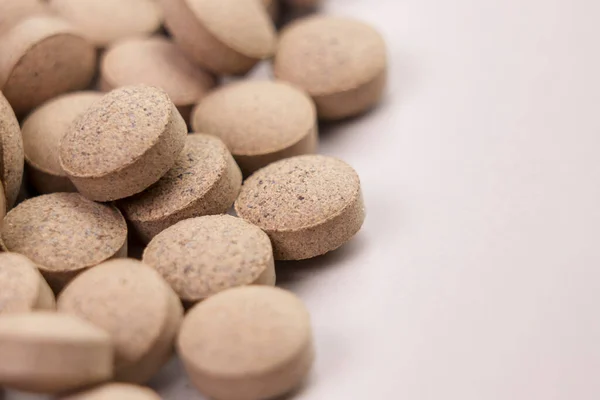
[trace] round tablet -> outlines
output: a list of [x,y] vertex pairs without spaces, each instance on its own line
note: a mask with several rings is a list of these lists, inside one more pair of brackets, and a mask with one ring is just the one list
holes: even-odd
[[205,216],[184,220],[158,234],[147,246],[143,255],[143,261],[158,270],[183,301],[190,303],[197,302],[225,289],[248,284],[275,285],[275,274],[272,247],[267,235],[258,228],[240,219],[227,215],[219,216]]
[[65,94],[46,102],[31,113],[24,121],[22,127],[22,133],[26,164],[28,168],[28,178],[37,191],[42,194],[57,192],[75,192],[75,188],[60,165],[59,156],[59,149],[60,141],[74,121],[89,109],[91,105],[102,97],[101,93],[88,91]]
[[105,47],[111,43],[123,38],[134,36],[151,34],[159,29],[162,23],[162,13],[158,4],[153,0],[50,0],[49,4],[56,13],[70,22],[91,42],[98,47]]
[[185,120],[189,120],[191,108],[215,86],[216,81],[214,76],[196,67],[173,42],[165,38],[158,37],[138,38],[118,42],[107,50],[103,57],[100,69],[102,89],[106,91],[123,86],[139,84],[145,84],[160,87],[164,89],[180,112]]
[[0,177],[3,184],[7,208],[11,208],[14,204],[18,196],[23,175],[24,159],[23,145],[21,133],[17,119],[10,105],[0,91]]
[[226,144],[235,158],[242,171],[246,176],[272,162],[297,155],[314,153],[317,147],[318,135],[315,106],[312,100],[302,91],[284,82],[258,81],[246,81],[232,84],[216,90],[203,99],[193,111],[192,120],[192,127],[194,131],[207,133],[220,137]]
[[55,393],[73,390],[110,379],[112,377],[113,351],[109,335],[100,329],[84,321],[69,315],[55,312],[34,312],[30,313],[4,314],[0,317],[0,385],[9,388],[31,392]]
[[172,355],[174,339],[183,315],[183,309],[177,296],[157,271],[134,259],[121,259],[106,262],[88,270],[79,275],[63,290],[58,299],[57,306],[58,311],[73,314],[101,328],[109,333],[115,347],[115,380],[139,383],[146,383]]
[[259,1],[237,0],[161,0],[165,16],[165,22],[175,41],[192,60],[207,70],[220,74],[242,74],[247,72],[260,60],[269,58],[273,55],[276,45],[276,31],[266,9]]
[[141,85],[125,87],[113,90],[98,101],[72,125],[63,138],[60,145],[60,164],[79,192],[90,199],[98,201],[110,201],[127,197],[142,191],[157,181],[172,167],[183,148],[187,134],[186,124],[166,93],[162,90],[154,87]]
[[127,226],[120,212],[113,206],[93,202],[76,193],[55,193],[32,198],[21,203],[6,215],[1,236],[3,249],[25,255],[36,264],[53,289],[58,290],[77,274],[110,258],[127,256]]
[[245,181],[235,205],[235,210],[239,216],[258,226],[268,234],[273,244],[275,259],[284,260],[295,260],[309,258],[324,254],[339,247],[356,234],[362,225],[365,216],[359,178],[355,171],[349,165],[335,158],[319,155],[310,155],[291,158],[274,163],[258,171]]
[[10,29],[21,20],[29,16],[47,13],[47,8],[42,0],[2,0],[0,3],[0,35]]
[[76,32],[70,25],[54,17],[34,16],[23,20],[4,35],[0,45],[0,54],[4,55],[0,60],[0,88],[12,106],[17,115],[22,115],[46,101],[62,93],[85,88],[92,80],[96,66],[96,52],[93,46]]
[[385,86],[387,65],[386,47],[383,38],[371,26],[355,20],[325,16],[316,16],[299,20],[285,29],[281,35],[278,50],[274,60],[274,73],[277,78],[288,81],[306,90],[313,98],[317,106],[318,114],[321,119],[336,120],[360,114],[373,106],[380,100]]
[[302,302],[292,293],[278,288],[261,286],[248,286],[227,290],[211,297],[195,306],[185,317],[178,339],[178,350],[190,379],[200,392],[208,397],[226,400],[252,400],[269,399],[286,393],[298,386],[308,373],[314,358],[310,320],[308,312]]
[[161,397],[155,392],[147,387],[143,387],[130,384],[120,383],[108,383],[82,392],[61,398],[63,400],[161,400]]
[[144,241],[148,241],[164,229],[184,219],[200,216],[225,213],[233,204],[239,193],[242,180],[241,172],[223,142],[215,137],[202,134],[191,134],[186,137],[186,144],[175,165],[154,185],[142,193],[125,199],[119,202],[119,206],[126,218]]
[[54,295],[34,263],[25,256],[15,253],[0,253],[0,314],[31,311],[37,309],[55,309],[55,304]]

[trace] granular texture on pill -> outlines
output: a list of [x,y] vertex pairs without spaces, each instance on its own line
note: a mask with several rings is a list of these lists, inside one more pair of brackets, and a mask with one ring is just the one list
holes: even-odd
[[9,212],[5,218],[1,236],[3,249],[23,254],[36,263],[42,273],[55,290],[59,289],[77,274],[110,258],[126,256],[127,250],[127,228],[124,218],[114,206],[96,203],[76,193],[56,193],[35,197],[25,201]]
[[193,111],[192,126],[195,131],[211,134],[219,137],[225,142],[243,171],[244,175],[248,175],[274,161],[292,156],[315,153],[317,145],[317,132],[316,111],[313,101],[302,91],[284,82],[260,81],[247,81],[232,84],[216,90],[203,99]]
[[59,156],[60,141],[75,120],[88,110],[92,104],[102,98],[102,94],[98,92],[87,91],[64,94],[45,103],[32,112],[23,122],[22,131],[25,159],[28,170],[28,178],[39,193],[43,194],[57,192],[75,192],[75,188],[60,165]]
[[307,91],[313,98],[317,106],[319,118],[333,120],[349,117],[365,111],[378,102],[382,96],[386,80],[387,60],[385,43],[380,34],[367,24],[350,19],[326,16],[316,16],[298,20],[283,31],[280,38],[279,45],[274,61],[274,73],[277,78],[290,82]]
[[227,290],[211,297],[195,306],[185,317],[178,339],[178,350],[190,379],[200,392],[209,397],[225,400],[252,400],[269,399],[287,393],[299,385],[308,373],[314,358],[309,314],[300,300],[290,292],[277,288],[262,286],[247,286]]
[[242,180],[241,172],[223,142],[215,137],[202,134],[189,134],[186,139],[186,144],[175,165],[158,182],[142,193],[122,200],[118,206],[143,240],[148,241],[162,230],[184,219],[199,216],[226,213],[239,194]]
[[16,201],[21,185],[23,175],[24,161],[23,143],[18,121],[10,105],[0,91],[0,177],[3,184],[4,192],[6,199],[6,206],[9,210]]
[[0,386],[29,392],[58,393],[74,390],[110,379],[112,375],[113,351],[109,335],[100,329],[78,318],[62,313],[37,311],[28,313],[4,314],[0,316]]
[[356,234],[362,225],[365,216],[359,178],[355,171],[347,164],[335,158],[321,155],[308,155],[295,157],[276,162],[256,172],[245,181],[234,207],[238,215],[261,228],[268,234],[272,242],[276,259],[304,259],[321,255],[339,247]]
[[0,3],[0,35],[2,34],[11,28],[21,20],[29,16],[45,14],[48,11],[45,3],[41,0],[2,0]]
[[63,20],[49,16],[34,16],[23,20],[5,34],[0,42],[0,54],[4,54],[0,61],[0,88],[17,115],[23,115],[40,104],[62,93],[82,89],[88,86],[94,75],[96,66],[96,52],[93,46]]
[[120,39],[149,34],[158,30],[162,22],[162,13],[158,4],[153,0],[50,0],[49,4],[53,11],[73,24],[83,36],[98,47],[104,47]]
[[215,77],[194,65],[172,41],[161,37],[153,37],[149,38],[136,38],[117,42],[107,50],[103,57],[101,65],[101,83],[103,90],[107,91],[118,87],[130,85],[143,84],[159,87],[165,90],[186,121],[188,121],[192,106],[205,96],[216,84]]
[[23,255],[15,253],[0,253],[0,314],[9,313],[26,312],[38,309],[55,309],[55,301],[53,293],[33,262]]
[[81,392],[61,398],[61,400],[161,400],[161,397],[155,392],[149,388],[130,384],[120,383],[109,383]]
[[175,336],[183,316],[183,309],[175,293],[156,270],[136,260],[130,259],[120,259],[106,262],[84,272],[75,278],[60,294],[57,305],[58,311],[73,314],[109,332],[115,347],[115,376],[117,380],[136,383],[146,383],[169,358],[172,353]]
[[225,289],[237,286],[252,284],[274,285],[275,281],[274,263],[271,244],[266,234],[256,227],[240,219],[227,215],[207,216],[184,220],[161,232],[148,245],[143,254],[143,261],[156,269],[167,281],[185,302],[197,302]]
[[199,65],[210,71],[220,74],[243,74],[253,67],[258,61],[272,56],[276,46],[276,32],[266,8],[257,1],[239,0],[160,0],[164,10],[166,25],[177,43],[190,58]]
[[166,93],[162,89],[141,85],[116,89],[107,94],[80,117],[63,138],[60,147],[60,164],[77,189],[85,196],[96,201],[109,201],[127,197],[142,191],[160,179],[174,164],[184,146],[187,130],[185,123]]

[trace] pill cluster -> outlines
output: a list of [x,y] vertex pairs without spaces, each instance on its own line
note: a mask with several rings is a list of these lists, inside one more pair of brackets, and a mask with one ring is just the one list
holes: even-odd
[[[276,287],[276,261],[314,258],[341,247],[359,231],[366,217],[359,177],[352,167],[336,158],[318,154],[319,121],[335,121],[362,114],[380,102],[385,85],[387,64],[384,40],[372,27],[359,21],[313,13],[322,2],[311,0],[4,0],[0,1],[0,255],[0,388],[53,394],[64,400],[160,399],[147,385],[176,350],[193,385],[206,397],[224,400],[265,400],[291,392],[306,379],[315,357],[311,324],[307,309],[296,295]],[[222,80],[226,77],[244,75],[261,61],[271,65],[273,80]],[[281,12],[304,16],[282,24]]]

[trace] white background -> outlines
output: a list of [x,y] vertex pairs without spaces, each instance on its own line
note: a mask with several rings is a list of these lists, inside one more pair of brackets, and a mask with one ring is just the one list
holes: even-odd
[[[359,119],[323,129],[321,152],[341,157],[355,167],[361,176],[368,212],[367,222],[358,236],[344,248],[323,258],[282,267],[279,274],[282,285],[301,295],[312,312],[318,356],[310,381],[296,397],[303,400],[597,400],[600,396],[600,76],[600,3],[596,0],[329,0],[325,8],[328,13],[362,18],[376,26],[388,41],[390,57],[389,92],[380,108]],[[203,399],[178,376],[180,366],[174,361],[156,383],[166,399],[189,400]]]

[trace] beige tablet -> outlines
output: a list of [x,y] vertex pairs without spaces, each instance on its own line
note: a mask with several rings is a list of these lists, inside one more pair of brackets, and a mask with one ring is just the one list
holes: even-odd
[[6,197],[6,206],[8,210],[14,205],[20,190],[23,175],[24,161],[24,155],[22,138],[18,122],[10,105],[0,91],[0,164],[2,168],[0,179],[3,183],[4,193]]

